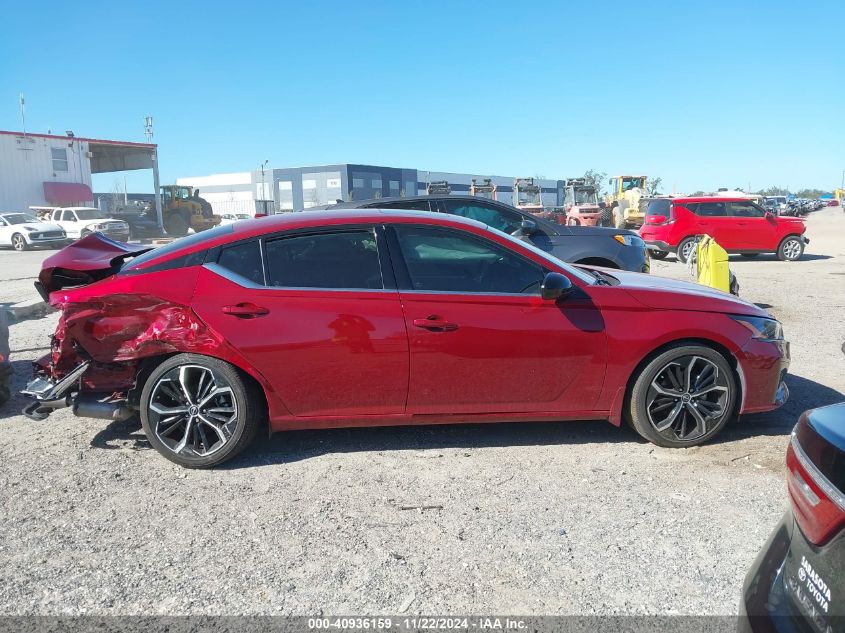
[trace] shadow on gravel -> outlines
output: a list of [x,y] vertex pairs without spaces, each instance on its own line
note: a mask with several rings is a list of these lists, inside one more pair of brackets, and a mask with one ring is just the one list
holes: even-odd
[[91,440],[90,444],[91,448],[131,450],[143,450],[152,448],[142,429],[139,415],[135,415],[127,420],[111,422],[97,433]]
[[270,439],[263,435],[241,456],[217,468],[236,469],[261,465],[289,463],[331,453],[372,452],[403,450],[427,450],[468,449],[494,447],[565,445],[600,443],[645,442],[626,426],[618,428],[605,421],[567,421],[559,422],[468,424],[379,427],[286,432],[274,434]]
[[710,443],[722,443],[741,438],[764,436],[788,435],[798,420],[800,414],[809,409],[835,404],[845,401],[845,394],[827,386],[797,375],[787,374],[786,382],[790,392],[790,398],[782,407],[771,412],[741,416],[739,423],[730,424]]

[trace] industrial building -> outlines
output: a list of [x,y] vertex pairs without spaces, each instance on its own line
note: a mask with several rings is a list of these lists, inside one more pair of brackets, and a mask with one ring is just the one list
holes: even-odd
[[91,188],[92,174],[142,169],[151,169],[153,191],[159,191],[157,144],[75,137],[72,131],[62,135],[7,131],[0,131],[0,211],[24,211],[30,207],[55,206],[92,205],[95,198]]
[[[342,201],[425,194],[429,182],[447,181],[453,194],[469,194],[473,179],[480,183],[489,178],[496,187],[496,200],[514,204],[514,177],[492,176],[481,174],[463,174],[356,164],[327,165],[276,169],[261,169],[244,172],[177,178],[177,184],[190,186],[200,189],[200,195],[210,202],[216,213],[272,213],[307,209],[314,206]],[[541,189],[544,206],[558,206],[562,204],[564,192],[564,180],[534,179]]]

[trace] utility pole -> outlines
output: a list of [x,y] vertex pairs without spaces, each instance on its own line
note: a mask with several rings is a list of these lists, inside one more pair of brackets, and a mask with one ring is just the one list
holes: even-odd
[[22,129],[24,137],[26,137],[25,112],[25,98],[23,93],[19,93],[19,100],[20,110],[22,122]]
[[261,165],[262,187],[261,191],[261,195],[263,203],[263,212],[266,217],[267,213],[267,200],[265,178],[265,168],[269,161],[265,159]]

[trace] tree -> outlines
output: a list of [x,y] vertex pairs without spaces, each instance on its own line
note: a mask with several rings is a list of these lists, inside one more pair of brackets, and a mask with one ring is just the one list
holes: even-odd
[[652,196],[656,195],[662,183],[662,177],[656,177],[648,180],[647,183],[647,193]]
[[595,188],[600,198],[603,193],[605,184],[607,180],[607,173],[591,169],[589,169],[584,173],[583,177],[586,182],[586,184],[591,185]]
[[765,189],[761,189],[758,193],[765,196],[778,196],[789,195],[790,193],[788,189],[784,187],[776,186],[772,186]]
[[823,190],[806,188],[797,192],[796,195],[798,198],[802,198],[815,199],[826,193],[830,193]]

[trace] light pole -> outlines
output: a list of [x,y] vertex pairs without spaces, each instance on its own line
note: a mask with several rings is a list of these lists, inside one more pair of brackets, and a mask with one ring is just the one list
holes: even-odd
[[263,212],[266,217],[267,213],[266,187],[265,180],[265,168],[269,161],[265,159],[261,165],[262,184],[262,188],[261,192],[263,204]]
[[845,170],[843,170],[842,173],[842,179],[840,189],[845,190]]

